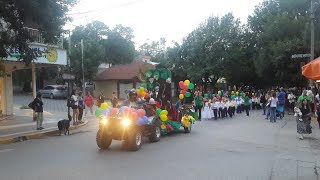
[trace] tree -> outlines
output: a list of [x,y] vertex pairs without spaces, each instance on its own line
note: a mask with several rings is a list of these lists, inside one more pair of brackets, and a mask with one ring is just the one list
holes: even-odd
[[[304,86],[307,80],[301,76],[300,63],[300,59],[294,60],[290,58],[292,54],[308,53],[310,48],[310,31],[309,27],[310,19],[310,0],[304,0],[297,1],[291,0],[265,0],[263,3],[256,7],[254,14],[248,18],[248,24],[253,36],[256,40],[254,43],[255,53],[254,55],[255,59],[254,63],[256,68],[257,73],[266,85],[288,85],[286,86],[299,85]],[[316,45],[316,53],[319,52],[319,42]],[[320,28],[320,24],[316,20],[316,29]],[[320,40],[319,36],[316,36],[316,43]],[[319,11],[316,11],[316,17],[320,16]]]
[[107,33],[107,39],[105,39],[103,45],[104,43],[105,55],[104,62],[114,64],[127,64],[132,62],[134,58],[135,54],[135,48],[133,40],[132,40],[134,36],[133,34],[133,30],[129,27],[125,27],[121,25],[117,25],[116,27],[111,30]]
[[38,56],[42,53],[31,49],[28,45],[28,42],[33,40],[34,36],[33,38],[24,26],[32,25],[34,29],[37,28],[42,35],[42,37],[46,43],[53,43],[57,41],[57,37],[59,37],[63,31],[62,27],[68,19],[66,16],[66,12],[76,3],[76,0],[30,0],[26,1],[16,0],[1,0],[0,3],[0,58],[6,58],[10,52],[18,50],[21,55],[22,60],[27,63],[29,63]]
[[[82,68],[81,45],[81,38],[84,42],[84,73],[85,79],[89,80],[93,80],[93,79],[96,74],[98,67],[105,57],[103,39],[108,34],[109,29],[104,23],[97,21],[93,21],[95,22],[90,23],[85,26],[77,26],[73,31],[71,37],[71,49],[70,56],[72,71],[75,74],[82,74]],[[82,76],[77,76],[76,81],[79,84],[81,84]]]

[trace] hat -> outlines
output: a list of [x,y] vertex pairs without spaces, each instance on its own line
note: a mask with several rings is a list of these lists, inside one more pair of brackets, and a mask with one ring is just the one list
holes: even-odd
[[148,104],[156,104],[156,101],[152,98],[151,97]]

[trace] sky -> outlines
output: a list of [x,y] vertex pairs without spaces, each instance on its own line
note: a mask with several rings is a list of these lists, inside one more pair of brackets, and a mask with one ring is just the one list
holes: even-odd
[[181,42],[183,38],[187,36],[191,31],[198,27],[199,24],[204,21],[210,16],[221,16],[229,12],[233,12],[234,16],[240,18],[241,22],[245,23],[247,19],[248,15],[252,14],[256,5],[263,1],[261,0],[79,0],[78,4],[68,13],[73,19],[73,21],[67,24],[65,29],[72,29],[78,25],[84,25],[95,20],[101,21],[111,28],[118,24],[131,27],[134,31],[135,36],[134,41],[137,47],[148,40],[158,40],[162,37],[166,38],[168,45],[173,41]]

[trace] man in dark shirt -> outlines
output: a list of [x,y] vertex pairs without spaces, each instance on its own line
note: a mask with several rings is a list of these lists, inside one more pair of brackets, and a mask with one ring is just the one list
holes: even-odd
[[41,98],[41,94],[39,92],[36,97],[33,101],[32,104],[33,110],[34,110],[36,114],[37,130],[41,130],[45,128],[42,127],[43,119],[43,103]]

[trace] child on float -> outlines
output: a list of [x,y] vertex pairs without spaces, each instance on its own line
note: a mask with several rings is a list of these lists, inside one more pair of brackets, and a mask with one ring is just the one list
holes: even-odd
[[222,98],[222,103],[221,101],[222,105],[221,104],[222,107],[222,118],[227,118],[227,102],[225,97]]

